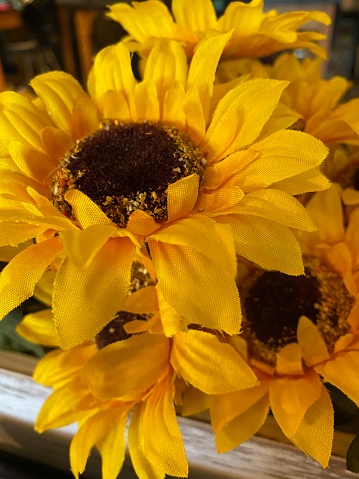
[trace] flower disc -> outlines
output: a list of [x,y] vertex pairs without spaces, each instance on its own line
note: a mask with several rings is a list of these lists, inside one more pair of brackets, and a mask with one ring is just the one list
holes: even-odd
[[254,358],[269,364],[275,364],[276,355],[285,345],[296,342],[298,322],[301,316],[306,316],[316,325],[329,349],[332,350],[337,339],[349,331],[349,325],[346,321],[354,301],[346,289],[341,277],[317,258],[311,257],[304,257],[305,275],[297,276],[288,276],[280,272],[259,270],[255,271],[241,287],[240,292],[243,303],[243,335],[247,341],[250,353]]
[[112,120],[105,120],[93,134],[78,141],[75,146],[64,158],[54,176],[52,190],[53,202],[61,212],[74,219],[71,207],[64,198],[66,191],[75,188],[81,190],[95,202],[113,222],[122,227],[126,227],[130,214],[137,209],[143,210],[156,220],[163,221],[167,219],[167,189],[169,185],[194,173],[198,174],[202,180],[206,162],[205,158],[192,142],[175,128],[147,122],[137,123],[123,123]]

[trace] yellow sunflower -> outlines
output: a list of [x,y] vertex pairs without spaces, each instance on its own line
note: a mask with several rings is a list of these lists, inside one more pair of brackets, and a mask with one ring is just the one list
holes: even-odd
[[213,4],[210,0],[195,0],[194,3],[188,0],[172,0],[172,15],[161,1],[149,0],[144,2],[132,2],[132,6],[124,3],[119,3],[109,6],[108,16],[121,24],[130,36],[125,40],[130,49],[138,51],[146,57],[153,46],[155,40],[161,38],[172,39],[184,45],[188,58],[192,57],[197,44],[207,35],[213,32],[226,33],[231,32],[231,38],[223,51],[222,58],[256,58],[263,57],[282,50],[307,49],[321,58],[326,58],[326,51],[315,42],[323,40],[326,36],[314,31],[297,31],[306,23],[314,21],[329,25],[331,20],[325,13],[317,11],[307,12],[301,11],[279,14],[274,10],[264,13],[264,0],[253,0],[249,3],[237,2],[231,2],[227,7],[223,15],[218,20]]
[[231,343],[246,360],[258,377],[260,384],[247,390],[211,397],[211,416],[219,451],[223,452],[248,439],[261,427],[270,409],[285,435],[298,447],[326,467],[331,453],[334,424],[334,414],[331,400],[324,383],[331,383],[342,391],[359,406],[359,245],[359,208],[352,213],[348,227],[344,229],[341,202],[341,188],[334,184],[329,191],[314,194],[307,206],[319,227],[318,232],[300,235],[306,274],[295,278],[278,273],[255,269],[239,286],[243,303],[243,335],[231,338]]
[[[143,273],[143,268],[137,267],[132,283],[143,285],[130,295],[137,312],[121,311],[96,337],[95,341],[87,342],[68,351],[57,349],[49,353],[39,362],[34,374],[34,380],[55,389],[42,407],[35,426],[38,432],[66,425],[78,421],[80,426],[71,443],[70,452],[71,469],[76,477],[83,472],[91,449],[96,445],[102,457],[103,479],[115,479],[124,463],[126,426],[130,418],[127,439],[134,470],[140,478],[163,478],[168,474],[178,477],[187,477],[188,469],[183,442],[176,418],[175,401],[177,384],[183,381],[207,395],[222,393],[256,384],[257,380],[254,374],[244,361],[240,365],[234,349],[229,345],[220,341],[215,335],[194,329],[175,333],[172,338],[166,337],[157,323],[156,334],[147,331],[139,334],[139,323],[143,323],[142,329],[154,329],[155,317],[171,314],[159,297],[160,310],[151,317],[147,312],[153,302],[153,286],[143,286],[149,282]],[[57,346],[57,337],[50,310],[26,316],[18,329],[21,334],[33,341],[52,346]],[[135,326],[136,334],[128,333],[128,326]],[[138,294],[141,290],[141,300]]]
[[306,58],[301,61],[294,54],[284,53],[279,56],[271,66],[258,61],[250,60],[229,61],[221,63],[218,78],[222,81],[228,81],[240,75],[249,74],[258,77],[289,81],[289,85],[283,93],[281,103],[300,114],[301,118],[294,127],[308,133],[321,140],[327,145],[359,145],[359,134],[355,130],[355,123],[359,106],[359,99],[355,98],[345,102],[341,101],[351,86],[351,82],[340,76],[336,76],[325,80],[322,75],[322,60]]
[[305,133],[284,130],[271,120],[286,82],[261,79],[240,82],[220,97],[213,95],[213,84],[217,63],[231,34],[213,34],[198,45],[189,69],[183,49],[177,43],[163,40],[156,44],[147,61],[144,79],[137,83],[132,72],[130,54],[122,43],[106,48],[97,55],[88,83],[88,95],[68,73],[52,72],[36,77],[31,84],[38,97],[33,101],[11,92],[0,95],[0,129],[7,132],[1,139],[0,219],[2,223],[0,245],[15,245],[33,238],[35,242],[15,257],[0,275],[1,317],[33,293],[34,286],[49,266],[56,271],[52,307],[61,346],[66,349],[93,338],[121,308],[128,291],[134,253],[149,250],[163,298],[189,322],[235,334],[239,329],[240,303],[235,281],[237,253],[265,267],[296,275],[303,272],[300,250],[291,228],[314,230],[314,225],[306,211],[292,195],[327,188],[327,180],[316,171],[328,152],[323,144]]

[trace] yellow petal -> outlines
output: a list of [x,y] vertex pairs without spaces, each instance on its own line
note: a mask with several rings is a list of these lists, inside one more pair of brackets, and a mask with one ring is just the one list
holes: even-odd
[[275,223],[268,219],[256,216],[238,215],[215,217],[218,222],[229,224],[232,226],[235,241],[236,253],[259,265],[265,269],[273,270],[277,270],[290,275],[299,275],[304,273],[301,251],[298,243],[293,233],[288,227]]
[[334,429],[334,413],[331,399],[324,386],[321,389],[321,394],[317,401],[308,409],[295,435],[290,438],[293,443],[307,454],[311,456],[321,464],[323,468],[328,467],[328,463],[331,455]]
[[112,222],[95,203],[86,195],[77,189],[73,189],[66,192],[65,197],[66,201],[68,201],[74,210],[74,214],[76,218],[84,229],[92,225],[100,224],[103,225],[109,224]]
[[246,192],[267,187],[274,183],[296,175],[317,166],[326,158],[328,151],[324,144],[315,138],[302,132],[285,130],[274,133],[265,139],[249,147],[260,154],[258,159],[250,164],[241,171],[240,181],[239,186]]
[[300,346],[296,343],[290,343],[285,346],[277,353],[276,366],[276,370],[277,374],[300,375],[304,374],[302,363],[302,359]]
[[10,155],[11,155],[12,159],[18,167],[24,174],[33,179],[40,182],[45,182],[51,175],[55,169],[53,163],[49,159],[49,158],[39,151],[31,148],[19,142],[11,141],[8,146]]
[[127,295],[130,282],[130,275],[135,246],[128,238],[110,238],[104,246],[95,256],[87,268],[77,268],[68,257],[64,260],[57,274],[54,285],[53,300],[53,308],[55,323],[59,337],[60,344],[63,349],[67,349],[93,338],[115,315],[121,308],[122,303]]
[[143,419],[143,415],[145,407],[145,403],[138,403],[136,406],[132,414],[128,434],[128,445],[133,467],[138,477],[149,479],[165,479],[165,471],[157,465],[152,464],[144,450]]
[[77,98],[84,93],[83,89],[75,78],[64,72],[56,71],[46,73],[38,76],[33,79],[30,84],[45,105],[46,110],[53,121],[59,128],[70,135],[73,133],[72,114],[74,104]]
[[129,339],[113,343],[100,350],[87,362],[82,371],[81,377],[83,382],[88,385],[95,396],[102,399],[119,397],[136,392],[144,391],[158,381],[165,373],[168,367],[169,345],[169,340],[161,335],[153,335],[149,333],[144,333],[137,336],[133,336]]
[[[112,428],[119,427],[120,432],[124,433],[129,406],[124,404],[122,407],[113,408],[98,412],[98,413],[91,417],[83,424],[75,435],[70,446],[70,461],[72,471],[76,478],[84,472],[91,449],[107,435]],[[118,451],[119,457],[124,456],[124,451]],[[108,479],[115,479],[111,475]]]
[[138,119],[156,122],[160,121],[161,117],[161,108],[155,83],[151,80],[143,80],[142,82],[136,85],[135,94],[135,100],[137,116]]
[[218,225],[212,219],[201,217],[201,219],[186,218],[172,225],[162,228],[159,232],[154,234],[147,239],[151,247],[155,241],[169,245],[173,245],[190,248],[197,251],[214,263],[228,275],[234,277],[236,273],[236,260],[231,230],[228,226]]
[[289,227],[312,232],[318,229],[308,212],[300,202],[291,195],[281,190],[271,188],[251,192],[245,195],[238,205],[234,206],[233,209],[237,214],[251,215],[264,217],[281,224]]
[[269,407],[268,390],[268,381],[264,381],[256,386],[240,390],[225,394],[215,394],[210,397],[210,405],[211,423],[215,432],[220,431],[225,426],[229,424],[237,417],[242,415],[247,411],[262,398],[265,397],[267,404],[267,408]]
[[100,104],[104,104],[102,99],[106,93],[113,91],[122,95],[124,101],[130,112],[133,112],[133,94],[136,82],[132,71],[130,53],[124,44],[121,42],[118,44],[104,48],[95,57],[93,69],[89,75],[88,88],[90,95],[98,100]]
[[73,111],[73,119],[75,135],[78,138],[82,138],[93,133],[97,128],[99,124],[99,117],[96,105],[93,101],[86,93],[78,96],[74,104]]
[[[213,85],[219,60],[228,41],[232,32],[224,34],[213,33],[205,37],[197,46],[189,69],[187,83],[187,88],[190,92],[193,88],[198,91],[199,101],[198,106],[206,124],[207,122],[211,100],[213,95]],[[189,117],[189,126],[191,127],[192,120]],[[197,18],[197,11],[195,15],[191,15],[192,18]],[[188,11],[188,6],[185,7]]]
[[138,41],[142,42],[149,38],[172,38],[174,25],[173,19],[165,5],[155,0],[151,0],[143,3],[139,2],[133,2],[132,7],[128,5],[119,3],[109,7],[110,9],[109,17],[120,23],[128,33]]
[[277,182],[273,183],[271,187],[281,189],[293,195],[298,195],[304,193],[325,190],[329,188],[330,184],[329,180],[323,175],[318,167],[315,167],[304,172]]
[[168,185],[167,196],[168,223],[184,217],[194,208],[198,195],[199,181],[199,177],[196,173]]
[[96,347],[94,342],[89,342],[74,348],[69,351],[63,351],[59,349],[48,352],[37,364],[33,376],[35,381],[45,386],[51,386],[55,388],[61,387],[62,385],[70,382],[74,377],[78,375],[83,366],[86,362],[96,351]]
[[43,129],[41,133],[43,143],[52,159],[54,166],[57,166],[60,159],[62,159],[71,147],[72,145],[71,139],[66,133],[59,129],[51,126],[48,126]]
[[198,32],[212,29],[216,26],[217,20],[216,12],[214,8],[213,3],[209,0],[195,0],[191,3],[192,11],[188,7],[188,3],[182,0],[174,0],[172,4],[172,11],[176,20],[177,25],[183,28],[185,28],[193,32]]
[[271,409],[275,418],[285,435],[290,438],[296,433],[301,423],[308,408],[317,401],[321,394],[322,384],[319,377],[315,372],[302,377],[294,378],[289,377],[276,379],[270,382],[269,387],[269,394]]
[[185,91],[184,86],[180,82],[176,81],[169,87],[166,93],[163,104],[162,119],[163,124],[170,124],[174,126],[183,131],[185,129],[186,121],[186,116],[184,112],[183,107],[185,96]]
[[17,331],[28,340],[40,344],[50,346],[58,346],[58,340],[53,319],[52,313],[50,309],[46,309],[36,313],[28,314],[26,315],[17,327]]
[[329,359],[330,357],[325,343],[314,323],[303,315],[299,320],[297,330],[297,338],[301,351],[302,356],[307,366],[310,367],[321,362]]
[[125,437],[126,431],[126,425],[128,417],[126,412],[112,429],[100,439],[96,445],[100,453],[102,460],[102,479],[117,479],[118,476],[121,470],[125,459],[126,445],[126,441]]
[[102,249],[109,239],[117,230],[115,225],[110,224],[108,225],[92,225],[83,230],[78,229],[66,230],[60,233],[60,237],[64,245],[71,262],[78,268],[87,268],[98,252]]
[[258,78],[247,82],[241,83],[227,93],[223,99],[219,102],[207,131],[205,138],[201,146],[205,150],[210,152],[210,160],[222,157],[248,146],[256,140],[266,122],[272,114],[287,83]]
[[0,294],[2,298],[0,308],[0,318],[2,318],[12,310],[19,305],[33,294],[35,285],[40,279],[48,266],[62,251],[63,247],[58,238],[54,237],[39,244],[33,244],[21,252],[10,261],[0,274]]
[[179,332],[174,336],[171,354],[171,363],[176,371],[188,382],[195,387],[208,394],[219,394],[253,386],[257,383],[257,378],[251,369],[247,364],[236,352],[230,345],[220,342],[216,336],[208,333],[192,330],[184,333]]
[[136,314],[145,313],[152,313],[159,310],[157,309],[159,308],[156,288],[155,286],[148,286],[138,290],[127,296],[122,305],[121,310],[129,312]]
[[260,428],[264,423],[267,417],[269,408],[269,402],[266,394],[255,403],[247,410],[237,417],[229,424],[224,427],[216,433],[216,441],[217,451],[220,453],[226,452],[234,448],[252,437]]
[[[237,288],[233,279],[229,277],[225,272],[212,261],[202,254],[190,248],[162,243],[151,240],[149,243],[152,257],[155,267],[159,285],[165,299],[175,310],[186,318],[187,324],[196,323],[208,328],[222,330],[234,335],[240,331],[241,316],[240,303]],[[178,294],[178,278],[181,278],[181,294]]]
[[[177,477],[188,477],[188,465],[181,432],[178,425],[174,403],[174,385],[170,374],[155,385],[147,399],[143,417],[144,451],[153,465],[160,470],[164,470],[166,474]],[[152,433],[156,430],[156,434]]]
[[318,372],[323,375],[325,381],[331,383],[343,392],[355,403],[359,406],[359,390],[358,386],[359,382],[359,351],[350,351],[336,357],[336,358],[317,368]]
[[162,110],[166,92],[174,82],[178,82],[184,85],[187,75],[187,61],[185,53],[181,45],[176,42],[170,42],[166,40],[156,42],[146,62],[143,80],[152,80],[156,86],[157,91]]
[[157,224],[153,217],[141,210],[135,210],[130,216],[127,225],[127,229],[136,235],[146,236],[151,234],[161,226]]

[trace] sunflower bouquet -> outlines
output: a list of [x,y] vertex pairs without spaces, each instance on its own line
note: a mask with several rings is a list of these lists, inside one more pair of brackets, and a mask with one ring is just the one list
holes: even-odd
[[[334,412],[330,384],[359,406],[359,207],[358,180],[359,158],[359,100],[342,101],[351,84],[343,78],[322,79],[321,64],[327,53],[318,43],[324,35],[300,27],[314,21],[327,25],[330,19],[322,12],[263,13],[263,0],[230,3],[223,15],[218,17],[210,0],[172,0],[172,13],[158,0],[148,0],[140,3],[111,5],[107,14],[125,28],[129,36],[97,53],[85,89],[66,72],[50,72],[35,77],[31,82],[34,98],[9,91],[0,95],[1,158],[0,193],[0,246],[12,246],[15,253],[0,275],[1,318],[35,294],[47,307],[25,316],[17,330],[26,338],[49,349],[34,371],[34,380],[53,389],[40,411],[35,427],[38,432],[76,422],[80,425],[70,447],[71,468],[76,478],[84,471],[91,448],[96,447],[101,454],[103,479],[115,479],[122,467],[127,446],[134,469],[140,479],[162,479],[167,475],[188,477],[188,462],[176,417],[209,410],[218,452],[230,450],[255,434],[271,412],[285,435],[295,445],[326,468],[333,448]],[[312,54],[301,62],[294,54],[299,48]],[[134,73],[133,60],[137,58],[140,77]]]

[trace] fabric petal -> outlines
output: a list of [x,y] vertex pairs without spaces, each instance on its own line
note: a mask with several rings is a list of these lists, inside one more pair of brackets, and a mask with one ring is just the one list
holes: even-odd
[[135,408],[132,415],[128,433],[128,445],[133,467],[138,477],[145,479],[165,479],[165,472],[163,468],[159,468],[157,464],[156,465],[152,464],[144,450],[143,420],[145,405],[144,403],[138,403]]
[[92,225],[83,230],[78,229],[66,230],[60,233],[60,237],[65,247],[67,253],[73,265],[78,268],[87,268],[94,258],[103,247],[109,239],[117,230],[115,225],[110,224],[108,225]]
[[300,375],[304,374],[302,363],[302,358],[300,346],[296,343],[290,343],[285,346],[277,353],[276,358],[276,370],[277,374]]
[[257,189],[266,188],[272,184],[301,173],[314,167],[319,165],[327,156],[328,150],[325,145],[315,138],[305,133],[288,130],[282,130],[271,135],[265,139],[251,146],[250,149],[259,153],[259,158],[244,168],[240,173],[240,180],[239,185],[246,193]]
[[176,182],[169,185],[167,191],[167,200],[168,222],[171,222],[186,216],[194,207],[198,196],[199,181],[199,177],[196,173],[189,176],[184,178],[183,178]]
[[44,104],[47,112],[55,124],[62,130],[72,136],[73,132],[73,119],[72,114],[74,105],[77,98],[84,93],[83,89],[76,79],[67,73],[58,71],[37,75],[30,83],[31,86]]
[[269,394],[271,409],[275,418],[285,435],[290,438],[296,433],[309,407],[319,399],[321,393],[322,385],[320,379],[316,373],[308,374],[304,377],[293,378],[289,377],[275,379],[269,383]]
[[237,255],[238,254],[261,266],[262,268],[270,270],[277,270],[289,275],[299,275],[304,273],[301,251],[298,243],[293,233],[288,227],[275,223],[268,219],[256,216],[238,215],[216,217],[217,221],[223,223],[232,225]]
[[307,366],[310,367],[321,362],[329,359],[330,357],[325,343],[315,324],[311,320],[304,316],[301,316],[299,320],[297,328],[297,338],[301,351],[302,356]]
[[189,383],[200,390],[208,394],[218,394],[228,392],[253,386],[257,383],[257,379],[251,368],[247,364],[230,345],[220,342],[216,336],[208,333],[192,330],[186,332],[178,332],[173,339],[173,344],[171,352],[171,363],[175,370]]
[[[83,424],[75,435],[70,446],[70,457],[71,469],[75,477],[78,479],[79,475],[84,472],[91,449],[109,433],[112,428],[117,427],[116,421],[120,423],[120,430],[124,428],[127,418],[128,404],[121,407],[113,408],[98,412],[98,413],[91,417]],[[120,451],[120,456],[125,452]]]
[[258,78],[240,84],[227,93],[218,104],[201,146],[203,150],[210,152],[210,161],[226,156],[235,151],[247,147],[256,140],[266,122],[272,114],[287,83],[271,80]]
[[52,238],[39,244],[34,244],[22,251],[10,261],[2,271],[0,275],[0,294],[2,299],[0,306],[0,317],[1,319],[33,294],[35,285],[40,279],[45,271],[51,263],[63,250],[63,246],[57,237]]
[[42,345],[53,346],[58,346],[58,339],[53,319],[52,311],[49,308],[44,310],[26,315],[17,327],[17,331],[28,340]]
[[[166,301],[186,318],[187,324],[194,323],[213,329],[225,331],[229,334],[239,333],[241,320],[241,311],[238,291],[234,279],[229,277],[219,266],[202,254],[188,247],[162,243],[151,240],[149,244],[159,286]],[[181,278],[181,295],[178,294],[178,278]]]
[[225,394],[215,394],[210,397],[210,408],[211,422],[213,429],[215,432],[219,431],[232,422],[236,417],[240,416],[247,411],[264,396],[269,408],[268,389],[268,383],[266,380],[255,386]]
[[217,18],[213,3],[209,0],[195,0],[191,5],[192,10],[188,8],[188,3],[182,0],[174,0],[172,4],[172,9],[177,25],[183,28],[185,28],[193,32],[199,32],[211,29],[214,29],[217,23]]
[[[89,386],[94,395],[102,399],[114,398],[146,390],[160,379],[165,373],[168,367],[169,349],[169,340],[165,337],[161,335],[153,335],[149,333],[144,333],[119,342],[113,343],[98,351],[86,364],[83,368],[81,373],[82,381]],[[103,367],[107,364],[112,367]]]
[[293,443],[307,454],[311,456],[321,464],[323,468],[328,467],[329,460],[331,455],[334,430],[334,413],[331,399],[324,386],[321,389],[321,394],[317,401],[309,407],[295,435],[290,438]]
[[53,302],[53,309],[56,328],[59,336],[59,341],[62,348],[67,349],[93,338],[115,315],[121,308],[122,303],[127,295],[130,282],[131,268],[136,246],[127,238],[110,238],[104,246],[95,256],[87,268],[80,268],[73,264],[70,258],[65,258],[59,269],[54,283]]
[[323,365],[318,365],[316,369],[318,373],[323,375],[325,381],[334,385],[350,398],[355,404],[359,406],[359,390],[358,386],[359,382],[359,351],[350,351],[338,356],[332,360],[327,362]]
[[118,476],[121,470],[125,459],[126,445],[125,435],[128,416],[126,412],[112,429],[100,439],[96,445],[100,453],[102,460],[102,479],[117,479]]
[[161,380],[152,390],[147,400],[143,416],[144,451],[153,465],[166,472],[166,474],[177,477],[188,477],[188,465],[181,432],[178,425],[174,403],[174,386],[172,381],[172,377],[168,375]]
[[216,432],[216,441],[217,451],[220,453],[226,452],[234,448],[252,437],[260,428],[264,423],[267,417],[269,409],[269,403],[267,395],[261,397],[261,398],[245,411],[234,419],[232,422]]

